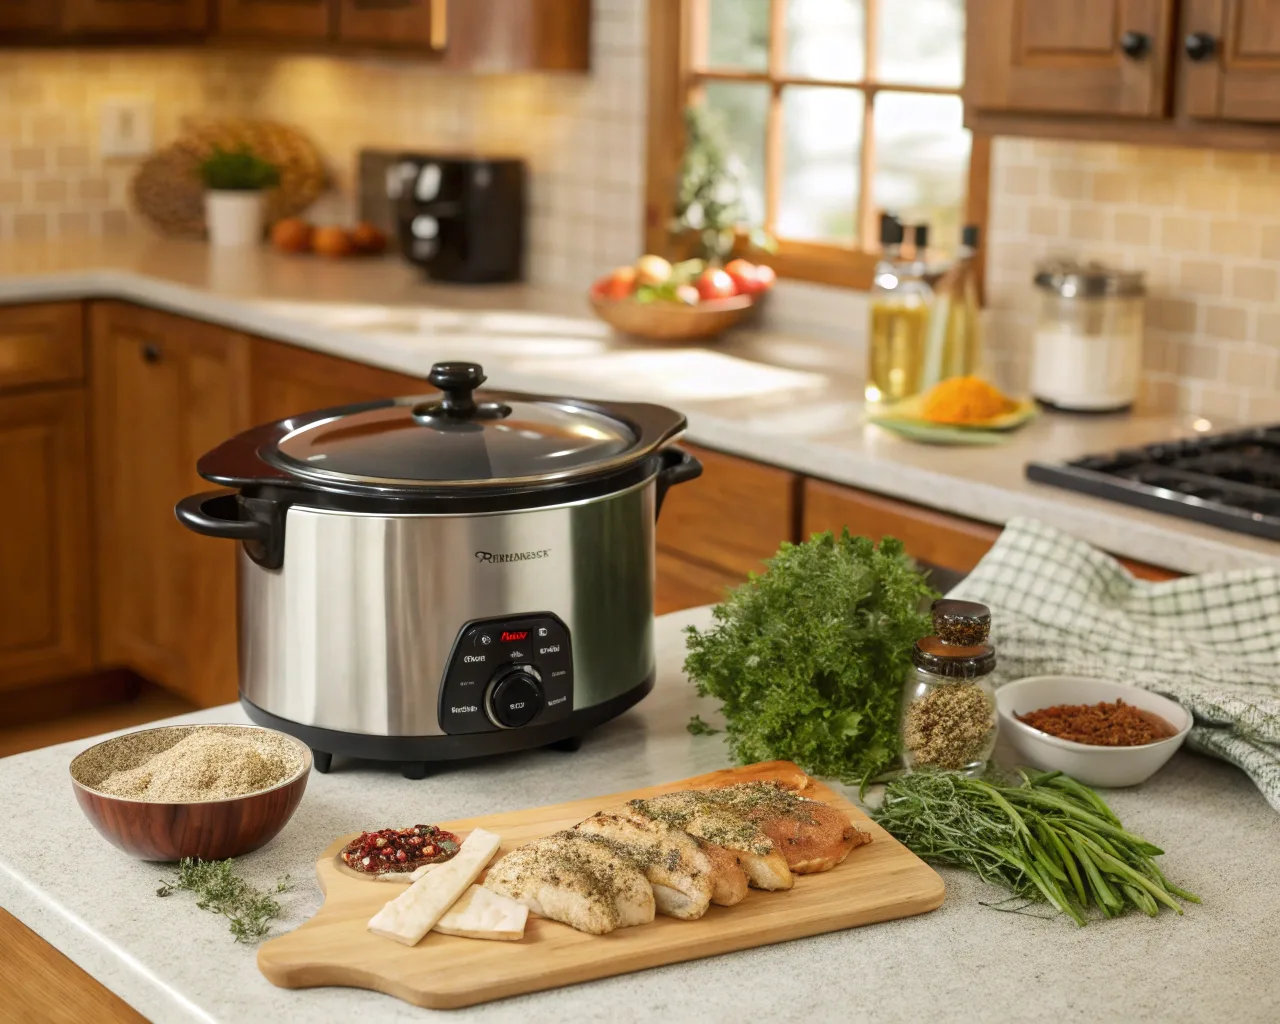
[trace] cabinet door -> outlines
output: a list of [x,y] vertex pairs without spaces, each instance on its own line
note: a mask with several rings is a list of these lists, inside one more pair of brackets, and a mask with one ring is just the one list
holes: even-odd
[[76,34],[165,35],[203,33],[209,26],[209,0],[62,0],[62,27],[65,32]]
[[217,32],[222,35],[255,38],[320,40],[332,38],[333,33],[333,8],[329,0],[217,0]]
[[1186,89],[1186,112],[1194,118],[1247,121],[1280,122],[1280,5],[1272,0],[1187,0],[1184,24],[1185,32],[1182,43]]
[[86,402],[81,387],[66,387],[0,397],[0,479],[5,480],[5,499],[0,509],[0,690],[89,671],[94,667],[92,604],[92,569],[90,560]]
[[1161,117],[1168,109],[1167,77],[1173,20],[1173,0],[967,0],[965,101],[974,110],[1064,113]]
[[91,340],[99,635],[104,663],[125,665],[205,707],[235,699],[237,690],[235,545],[195,535],[178,524],[172,511],[178,499],[210,486],[195,473],[197,457],[248,425],[246,409],[248,338],[224,329],[118,303],[97,303],[91,311]]
[[418,378],[373,367],[291,345],[254,338],[252,350],[252,386],[251,409],[253,423],[264,423],[307,412],[353,403],[433,392],[434,388]]
[[51,33],[59,27],[59,11],[57,5],[46,0],[0,0],[0,39],[30,35]]
[[784,541],[794,540],[799,478],[792,472],[684,444],[703,463],[704,473],[699,479],[672,489],[666,496],[658,523],[657,602],[660,612],[721,601],[727,587],[743,582],[749,572],[758,572]]
[[411,47],[418,50],[444,51],[448,38],[448,0],[338,0],[338,37],[339,41],[384,46]]

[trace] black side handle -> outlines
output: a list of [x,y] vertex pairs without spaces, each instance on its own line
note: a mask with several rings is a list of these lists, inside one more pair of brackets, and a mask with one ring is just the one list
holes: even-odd
[[175,507],[175,514],[180,523],[199,535],[244,542],[247,554],[257,563],[267,568],[280,568],[283,560],[283,508],[272,502],[244,500],[236,491],[219,490],[192,495],[179,501]]
[[672,486],[696,479],[703,473],[703,467],[700,461],[687,451],[674,447],[669,447],[660,452],[661,466],[656,479],[656,491],[655,518],[659,515],[667,492]]

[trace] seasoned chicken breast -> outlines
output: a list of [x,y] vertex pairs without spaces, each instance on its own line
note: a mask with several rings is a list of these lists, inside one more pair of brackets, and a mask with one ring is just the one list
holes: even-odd
[[824,803],[799,796],[780,784],[769,781],[754,781],[704,791],[709,799],[722,806],[743,814],[750,820],[757,823],[784,856],[791,871],[797,875],[829,870],[844,860],[852,849],[871,841],[871,835],[855,827],[844,814]]
[[644,817],[624,806],[604,810],[578,824],[573,831],[594,835],[609,844],[610,848],[634,863],[641,869],[652,886],[657,912],[675,918],[694,920],[705,914],[712,896],[714,871],[712,862],[690,835],[656,820]]
[[745,899],[748,893],[748,878],[737,855],[723,847],[698,839],[694,839],[713,865],[711,903],[721,906],[733,906]]
[[790,889],[794,882],[785,859],[758,823],[752,821],[741,811],[712,800],[702,791],[679,791],[650,798],[630,801],[630,806],[645,815],[685,831],[699,839],[722,847],[736,855],[752,887],[769,890]]
[[518,901],[536,913],[590,934],[605,934],[619,928],[648,923],[655,918],[654,892],[642,872],[630,861],[593,835],[566,830],[531,842],[505,855],[490,869],[484,883],[487,888]]

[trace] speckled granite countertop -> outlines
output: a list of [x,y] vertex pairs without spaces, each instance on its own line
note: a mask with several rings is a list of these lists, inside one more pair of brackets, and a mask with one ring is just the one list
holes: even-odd
[[[0,829],[0,904],[158,1024],[170,1022],[340,1022],[363,1021],[608,1022],[697,1021],[1071,1022],[1228,1020],[1242,1024],[1280,1019],[1275,929],[1280,913],[1280,820],[1240,771],[1198,755],[1183,752],[1143,787],[1107,794],[1126,824],[1167,849],[1161,866],[1205,900],[1181,917],[1135,915],[1078,929],[1064,919],[1042,920],[991,910],[980,903],[1000,896],[961,871],[942,870],[948,889],[944,906],[930,914],[691,962],[455,1011],[430,1012],[363,990],[332,988],[293,991],[274,988],[256,971],[253,949],[233,944],[224,923],[181,896],[161,901],[153,895],[165,868],[132,861],[101,840],[77,809],[65,771],[71,758],[93,739],[0,759],[0,785],[8,828]],[[423,781],[337,763],[332,775],[313,775],[300,809],[275,841],[240,862],[245,874],[262,883],[290,871],[299,885],[287,898],[283,929],[296,927],[321,905],[312,867],[319,851],[337,835],[393,822],[448,819],[588,797],[702,773],[729,764],[721,737],[691,737],[683,726],[693,711],[714,717],[681,676],[684,623],[707,621],[706,609],[659,619],[657,688],[637,708],[601,728],[574,754],[540,751],[449,766]],[[77,852],[74,871],[63,858],[31,858],[32,830],[47,831]],[[173,721],[244,721],[238,707],[227,705]]]
[[422,377],[435,360],[464,357],[483,362],[493,387],[592,397],[651,400],[681,408],[688,416],[691,442],[995,524],[1019,515],[1039,518],[1116,554],[1187,572],[1266,565],[1280,568],[1280,544],[1028,482],[1022,468],[1030,460],[1061,460],[1179,436],[1179,421],[1167,416],[1079,417],[1044,416],[1000,447],[958,449],[914,445],[863,422],[859,363],[851,344],[751,330],[705,348],[660,348],[624,342],[587,314],[583,297],[522,286],[464,288],[429,284],[398,258],[338,262],[278,255],[266,250],[219,252],[202,244],[137,237],[0,246],[0,304],[100,296],[126,299]]

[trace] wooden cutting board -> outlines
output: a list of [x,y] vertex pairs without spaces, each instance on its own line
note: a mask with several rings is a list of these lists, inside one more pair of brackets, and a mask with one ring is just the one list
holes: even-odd
[[316,865],[326,902],[316,916],[294,931],[264,943],[258,954],[258,967],[272,983],[289,989],[331,985],[367,988],[393,995],[416,1005],[440,1009],[455,1008],[649,968],[927,912],[942,904],[945,885],[935,872],[843,798],[790,763],[778,761],[725,770],[677,782],[592,799],[438,824],[458,834],[480,826],[502,836],[500,856],[524,842],[574,825],[603,807],[664,792],[760,779],[778,779],[801,788],[803,794],[840,808],[861,828],[872,833],[873,842],[853,850],[843,864],[826,873],[797,877],[792,891],[751,893],[737,907],[712,907],[701,920],[690,922],[659,916],[650,924],[595,937],[531,914],[522,942],[467,939],[430,932],[415,948],[368,933],[366,922],[403,888],[355,875],[340,865],[336,855],[355,834],[334,840]]

